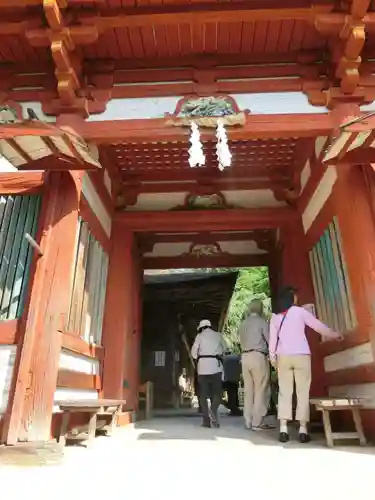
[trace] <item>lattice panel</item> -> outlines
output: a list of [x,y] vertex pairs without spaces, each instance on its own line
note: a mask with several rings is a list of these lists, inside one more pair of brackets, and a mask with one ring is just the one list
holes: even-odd
[[[119,144],[111,146],[108,151],[109,158],[125,174],[141,174],[150,171],[183,171],[190,168],[188,162],[188,153],[189,143],[173,142],[175,143]],[[275,139],[271,140],[230,141],[229,145],[232,156],[232,170],[241,171],[249,169],[260,170],[272,170],[280,172],[284,171],[287,177],[292,170],[295,158],[297,139]],[[205,142],[203,146],[206,157],[206,167],[199,170],[216,169],[217,163],[215,147],[215,142]]]

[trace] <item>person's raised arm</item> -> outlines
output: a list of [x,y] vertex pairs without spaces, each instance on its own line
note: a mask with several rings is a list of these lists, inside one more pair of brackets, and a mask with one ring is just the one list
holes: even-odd
[[303,317],[305,324],[318,333],[323,337],[328,337],[332,339],[338,339],[342,337],[342,335],[334,331],[315,317],[311,312],[305,309],[302,309],[303,313]]
[[277,332],[278,334],[278,318],[277,316],[273,314],[270,321],[269,332],[269,355],[271,360],[275,360],[276,356]]
[[264,338],[268,345],[269,345],[270,341],[270,329],[269,325],[265,319],[263,317],[262,320],[262,324],[261,326],[262,330],[262,334]]
[[200,334],[198,334],[195,339],[194,343],[191,350],[191,354],[194,360],[195,358],[195,361],[198,357],[198,355],[200,344]]

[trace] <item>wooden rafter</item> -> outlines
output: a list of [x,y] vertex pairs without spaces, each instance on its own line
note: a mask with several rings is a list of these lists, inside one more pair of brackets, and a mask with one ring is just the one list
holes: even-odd
[[[349,9],[348,13],[334,13],[318,15],[315,21],[315,26],[322,34],[331,36],[330,43],[332,62],[334,66],[334,77],[338,79],[340,83],[340,89],[343,95],[354,94],[360,83],[360,78],[361,54],[364,47],[366,36],[366,30],[374,30],[375,13],[367,13],[370,6],[371,0],[352,0]],[[331,93],[327,93],[328,105],[333,105],[332,101],[336,96]]]
[[100,164],[92,155],[88,145],[81,137],[76,134],[58,127],[37,121],[25,121],[17,123],[0,125],[0,147],[2,152],[2,156],[6,159],[15,167],[20,170],[87,170],[100,168]]

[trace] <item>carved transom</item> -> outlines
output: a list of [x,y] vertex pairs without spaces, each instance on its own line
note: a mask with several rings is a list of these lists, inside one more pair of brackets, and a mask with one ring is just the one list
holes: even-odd
[[235,113],[236,111],[234,108],[232,100],[227,97],[203,97],[201,98],[188,100],[183,103],[177,116],[182,117],[214,117],[227,116]]

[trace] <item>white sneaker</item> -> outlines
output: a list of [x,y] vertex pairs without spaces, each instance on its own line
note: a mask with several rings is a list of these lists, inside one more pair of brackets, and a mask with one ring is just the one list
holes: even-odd
[[258,431],[269,430],[276,428],[272,426],[264,423],[263,423],[258,426],[252,426],[252,430],[254,431]]

